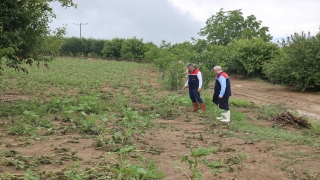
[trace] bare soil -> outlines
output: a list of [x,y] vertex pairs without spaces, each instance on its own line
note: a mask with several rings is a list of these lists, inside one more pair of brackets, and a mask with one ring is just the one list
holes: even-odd
[[[189,178],[182,172],[180,168],[185,168],[186,173],[191,176],[187,162],[179,162],[182,156],[190,153],[190,148],[205,147],[213,147],[219,151],[207,157],[210,160],[224,159],[224,161],[235,159],[240,152],[249,156],[242,161],[231,165],[233,169],[228,172],[224,169],[222,174],[217,173],[216,176],[204,167],[200,166],[201,171],[204,173],[202,180],[223,179],[233,179],[272,180],[305,179],[320,172],[319,168],[320,150],[311,147],[302,145],[294,145],[288,142],[276,143],[265,141],[247,142],[235,136],[228,137],[228,124],[220,124],[217,126],[212,126],[199,114],[190,111],[191,105],[183,109],[187,114],[171,120],[160,119],[155,121],[155,127],[146,132],[145,136],[132,139],[139,153],[143,153],[148,158],[157,160],[159,168],[168,176],[164,180],[181,180]],[[85,138],[78,134],[66,133],[47,135],[45,141],[28,140],[19,138],[18,136],[8,135],[5,126],[5,119],[0,119],[0,150],[14,150],[19,152],[19,155],[26,156],[43,156],[48,155],[52,157],[52,161],[61,163],[44,164],[39,165],[41,171],[48,171],[59,172],[66,166],[74,162],[67,158],[81,158],[82,168],[91,167],[103,157],[105,157],[105,151],[96,149],[94,145],[94,140]],[[283,103],[300,109],[304,112],[320,117],[320,97],[317,93],[298,92],[278,86],[247,80],[232,79],[232,89],[234,97],[241,97],[257,103],[265,104],[270,103]],[[25,170],[18,170],[13,166],[0,166],[0,173],[24,174]],[[153,87],[158,88],[162,87],[156,81],[157,73],[153,71],[150,75],[150,80]],[[5,96],[1,98],[2,101],[15,100],[19,97],[25,98],[19,95],[12,97]],[[76,151],[75,156],[71,156],[69,151],[63,152],[62,148]],[[243,108],[239,108],[239,111],[250,114],[250,110]],[[259,121],[262,126],[269,126],[270,122]],[[56,124],[62,124],[62,121],[51,119]],[[102,92],[108,91],[111,87],[103,87]],[[152,153],[151,149],[156,149],[158,153]],[[237,132],[240,135],[246,134],[242,132]],[[318,175],[313,179],[319,179]],[[212,123],[217,120],[212,119]],[[177,163],[177,167],[173,164]]]
[[307,91],[303,92],[295,90],[289,87],[284,87],[263,82],[259,82],[254,80],[246,80],[238,78],[232,78],[231,76],[232,92],[234,97],[238,97],[247,99],[253,102],[261,104],[274,104],[278,103],[285,104],[289,107],[299,110],[300,115],[305,115],[320,120],[320,92],[313,92]]

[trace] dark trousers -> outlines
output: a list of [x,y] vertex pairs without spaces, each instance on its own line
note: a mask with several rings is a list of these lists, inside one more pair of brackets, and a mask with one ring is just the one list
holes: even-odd
[[218,105],[220,109],[227,110],[229,110],[228,99],[229,101],[229,96],[224,96],[223,98],[219,98],[219,95],[213,95],[213,102],[217,105]]
[[203,103],[203,101],[200,96],[200,92],[199,94],[198,89],[192,88],[193,89],[189,88],[189,92],[190,100],[191,98],[192,102],[196,102]]

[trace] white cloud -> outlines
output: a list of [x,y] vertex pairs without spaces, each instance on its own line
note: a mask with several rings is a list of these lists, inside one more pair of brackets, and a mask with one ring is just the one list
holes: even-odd
[[68,24],[67,29],[67,36],[74,36],[79,37],[79,26],[73,25],[73,23],[88,23],[88,25],[82,27],[82,37],[91,38],[111,39],[116,37],[123,38],[131,38],[135,36],[138,38],[143,38],[145,42],[151,41],[157,44],[160,44],[162,40],[174,43],[181,42],[188,40],[192,37],[196,37],[201,27],[201,23],[191,18],[190,13],[182,14],[169,2],[164,0],[129,0],[124,3],[118,0],[94,0],[90,1],[86,0],[74,0],[74,2],[78,4],[78,9],[71,8],[63,9],[57,1],[51,4],[57,16],[50,25],[52,29],[63,26],[61,24]]
[[198,0],[167,0],[183,13],[190,13],[194,19],[200,22],[205,26],[205,21],[211,16],[215,14],[222,8],[226,11],[238,9],[242,9],[244,16],[255,15],[257,19],[262,21],[262,25],[269,27],[269,32],[274,38],[285,37],[296,32],[300,33],[302,31],[308,32],[309,31],[313,34],[319,33],[320,19],[319,13],[320,1],[318,0],[268,0],[270,1],[262,0]]

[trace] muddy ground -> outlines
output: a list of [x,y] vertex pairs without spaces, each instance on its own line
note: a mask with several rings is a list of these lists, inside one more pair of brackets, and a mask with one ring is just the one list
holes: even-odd
[[[247,142],[235,136],[228,137],[228,124],[220,124],[217,126],[211,126],[210,120],[202,118],[201,114],[194,113],[189,111],[190,106],[183,109],[187,114],[172,120],[160,119],[155,121],[156,124],[154,128],[149,130],[144,137],[133,138],[137,151],[148,158],[156,160],[160,169],[166,174],[165,180],[179,180],[188,179],[188,176],[181,171],[181,168],[185,168],[186,173],[191,176],[187,163],[180,162],[181,157],[186,154],[190,153],[190,147],[194,148],[206,146],[216,148],[217,152],[207,157],[210,160],[224,159],[226,161],[238,160],[231,165],[232,169],[227,172],[224,168],[222,173],[211,173],[204,167],[200,166],[201,171],[205,173],[202,178],[203,180],[222,179],[239,179],[265,180],[310,179],[319,179],[319,168],[320,152],[318,149],[303,145],[296,145],[289,142],[275,143],[265,141]],[[11,150],[18,151],[21,156],[51,156],[54,161],[61,160],[61,163],[48,164],[44,163],[38,167],[40,171],[48,171],[59,172],[67,165],[72,164],[72,158],[76,159],[80,157],[83,169],[86,167],[91,167],[105,157],[105,151],[95,149],[93,140],[84,137],[78,134],[58,134],[48,135],[45,141],[28,140],[19,138],[17,136],[7,135],[7,131],[4,126],[0,124],[0,139],[1,143],[0,150]],[[320,95],[314,92],[298,92],[282,87],[249,80],[232,79],[232,85],[233,97],[240,97],[256,103],[265,104],[284,103],[288,105],[299,109],[305,113],[316,118],[320,117]],[[24,174],[25,170],[18,170],[13,166],[0,166],[0,173]],[[74,156],[70,156],[69,150],[63,151],[62,148],[69,149],[77,152]],[[260,126],[270,126],[270,122],[261,121]],[[156,81],[150,82],[154,87],[159,88],[160,86]],[[250,110],[243,108],[238,110],[250,114]],[[12,99],[17,100],[10,94],[2,98]],[[239,155],[240,151],[246,157],[241,160]],[[61,124],[61,121],[52,119],[55,124]],[[149,149],[157,149],[156,153],[150,153]],[[234,132],[240,135],[246,134],[242,132]],[[5,119],[1,119],[1,123],[5,122]],[[212,119],[212,123],[217,120]]]
[[289,87],[283,87],[281,86],[254,80],[247,80],[239,78],[231,78],[232,82],[232,88],[233,96],[243,98],[259,104],[273,104],[277,103],[286,104],[288,107],[299,110],[300,114],[308,116],[312,118],[320,120],[320,92],[310,91],[306,91],[302,92]]

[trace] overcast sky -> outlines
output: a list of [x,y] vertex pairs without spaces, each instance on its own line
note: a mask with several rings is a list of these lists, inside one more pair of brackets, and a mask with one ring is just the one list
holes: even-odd
[[254,14],[257,19],[262,21],[262,26],[269,26],[269,33],[275,38],[284,38],[296,32],[309,31],[314,35],[319,32],[320,20],[320,15],[319,11],[320,5],[320,0],[228,0],[74,0],[74,3],[78,4],[78,8],[62,8],[59,3],[52,3],[53,9],[57,16],[51,24],[51,28],[61,27],[63,24],[67,24],[67,36],[70,37],[74,36],[79,37],[80,33],[80,26],[72,24],[89,23],[82,26],[82,37],[88,38],[111,39],[116,37],[123,38],[131,38],[135,36],[138,38],[143,38],[144,42],[151,41],[158,45],[164,40],[173,43],[177,43],[191,40],[191,37],[199,38],[198,33],[201,28],[205,26],[205,21],[217,12],[222,8],[226,11],[232,10],[241,9],[245,17]]

